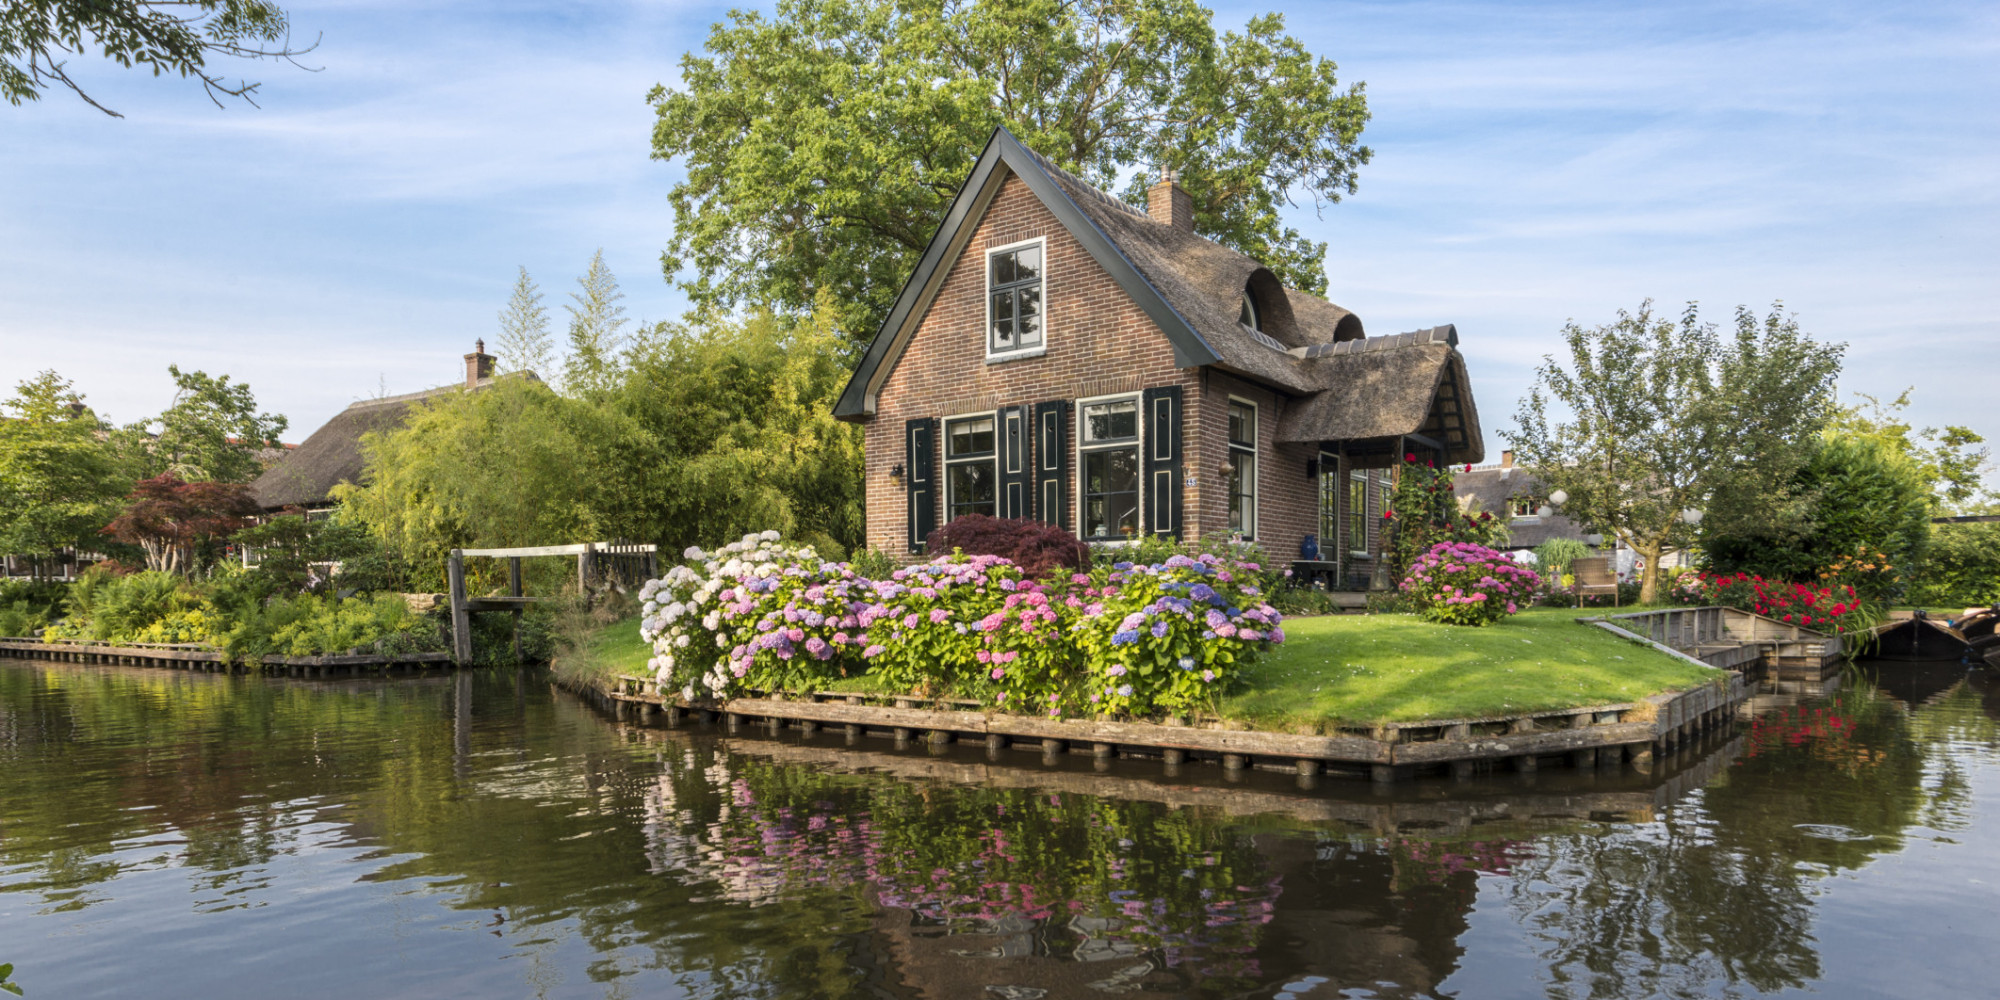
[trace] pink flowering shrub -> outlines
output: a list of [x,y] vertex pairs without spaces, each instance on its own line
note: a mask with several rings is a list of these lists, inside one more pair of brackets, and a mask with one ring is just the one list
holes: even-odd
[[1425,620],[1447,624],[1486,625],[1512,614],[1530,603],[1539,578],[1533,571],[1519,565],[1504,554],[1481,545],[1464,542],[1440,542],[1416,557],[1400,587]]
[[644,586],[641,634],[655,649],[651,665],[661,684],[686,699],[735,697],[756,691],[818,691],[837,678],[868,674],[890,691],[975,697],[1003,711],[1050,715],[1183,713],[1211,705],[1250,655],[1283,637],[1280,617],[1255,584],[1258,566],[1212,555],[1175,555],[1150,566],[1126,562],[1048,582],[1026,579],[1017,565],[998,556],[953,553],[871,581],[846,564],[821,561],[810,547],[787,547],[768,531],[709,552],[688,549],[687,562]]

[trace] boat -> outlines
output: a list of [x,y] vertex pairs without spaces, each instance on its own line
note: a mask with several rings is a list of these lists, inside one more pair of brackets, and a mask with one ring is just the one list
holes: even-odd
[[1920,608],[1906,618],[1885,623],[1874,630],[1875,645],[1869,654],[1878,659],[1911,662],[1955,661],[1964,659],[1972,648],[1965,635],[1956,628],[1931,618]]
[[1976,655],[1990,667],[2000,669],[2000,606],[1968,609],[1954,624]]

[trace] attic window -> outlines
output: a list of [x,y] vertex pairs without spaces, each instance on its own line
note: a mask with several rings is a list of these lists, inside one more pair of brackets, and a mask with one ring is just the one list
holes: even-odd
[[1260,331],[1261,327],[1255,303],[1247,291],[1241,295],[1238,321],[1243,326],[1254,331]]
[[987,256],[988,288],[988,357],[1017,356],[1040,353],[1044,347],[1044,245],[1040,239],[990,250]]

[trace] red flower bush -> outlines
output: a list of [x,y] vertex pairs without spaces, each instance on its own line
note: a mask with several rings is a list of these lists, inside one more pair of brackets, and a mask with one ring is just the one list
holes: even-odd
[[1707,604],[1738,608],[1781,621],[1824,632],[1846,633],[1867,628],[1872,623],[1861,598],[1853,586],[1843,584],[1815,585],[1769,580],[1751,574],[1738,573],[1720,576],[1698,576],[1690,583],[1676,588],[1675,596]]

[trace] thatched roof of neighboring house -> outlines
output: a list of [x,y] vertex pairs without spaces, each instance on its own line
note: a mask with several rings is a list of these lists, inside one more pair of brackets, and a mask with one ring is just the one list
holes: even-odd
[[540,382],[532,370],[493,375],[494,357],[485,354],[482,340],[471,354],[466,354],[467,381],[402,395],[363,400],[351,404],[298,445],[250,485],[253,498],[267,511],[290,507],[321,508],[334,503],[330,492],[342,482],[362,483],[365,465],[361,439],[368,433],[396,429],[406,421],[413,407],[425,400],[460,391],[475,391],[490,386],[500,379],[523,378]]
[[[1533,499],[1539,505],[1545,503],[1545,492],[1537,481],[1523,469],[1504,464],[1496,467],[1484,467],[1457,473],[1454,478],[1454,492],[1461,505],[1476,501],[1479,510],[1493,513],[1497,517],[1508,517],[1510,502],[1517,497]],[[1583,527],[1562,514],[1552,511],[1547,514],[1509,520],[1510,540],[1507,547],[1519,549],[1536,547],[1554,538],[1567,538],[1582,542],[1586,533]]]
[[1420,433],[1445,447],[1444,461],[1454,464],[1479,462],[1484,459],[1483,438],[1464,363],[1452,343],[1456,333],[1449,326],[1429,330],[1316,346],[1305,350],[1304,364],[1319,391],[1286,411],[1278,427],[1278,441],[1302,443],[1390,438]]

